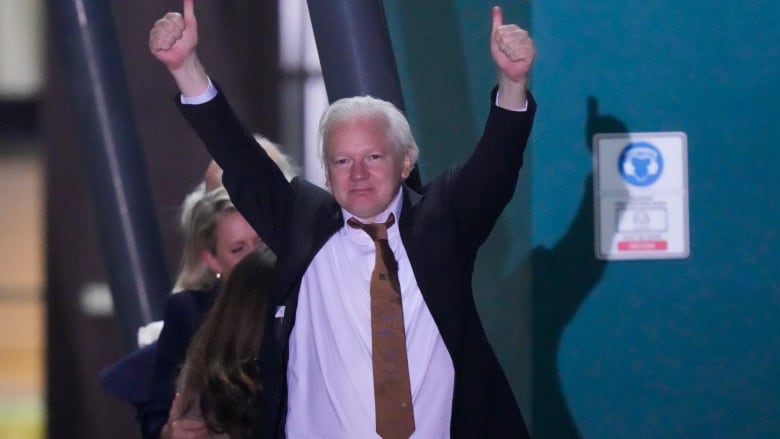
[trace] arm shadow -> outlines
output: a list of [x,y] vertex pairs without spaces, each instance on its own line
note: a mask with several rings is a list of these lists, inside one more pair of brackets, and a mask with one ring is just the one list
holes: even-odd
[[[537,247],[532,250],[530,256],[532,296],[532,395],[534,436],[538,438],[581,438],[580,433],[572,416],[562,389],[557,358],[563,332],[591,291],[597,286],[608,264],[595,258],[593,175],[591,171],[583,181],[583,195],[576,213],[565,233],[552,248]],[[585,130],[585,144],[592,153],[592,140],[595,133],[614,133],[629,132],[624,123],[613,116],[599,114],[597,98],[589,97],[587,101],[587,116]]]

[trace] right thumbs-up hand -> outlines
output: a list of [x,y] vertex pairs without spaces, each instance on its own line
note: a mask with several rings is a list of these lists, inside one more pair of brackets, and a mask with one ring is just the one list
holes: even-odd
[[149,34],[149,47],[152,54],[167,67],[174,78],[184,96],[196,96],[204,92],[208,86],[208,78],[198,58],[196,51],[198,40],[198,25],[194,9],[194,0],[183,0],[183,13],[175,12],[169,12],[155,22]]
[[183,14],[176,12],[168,12],[163,17],[156,21],[149,35],[149,47],[152,54],[170,69],[179,68],[188,58],[194,54],[198,39],[197,22],[194,11],[194,0],[183,0]]

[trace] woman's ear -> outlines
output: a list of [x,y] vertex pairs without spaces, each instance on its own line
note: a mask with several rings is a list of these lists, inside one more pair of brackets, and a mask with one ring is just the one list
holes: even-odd
[[223,268],[217,259],[214,254],[213,254],[208,250],[202,250],[201,255],[202,259],[215,274],[220,275],[224,271]]

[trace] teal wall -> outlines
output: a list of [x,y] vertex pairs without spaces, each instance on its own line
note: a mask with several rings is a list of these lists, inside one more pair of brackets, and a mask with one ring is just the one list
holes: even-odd
[[[480,135],[490,104],[489,94],[495,83],[496,71],[489,53],[489,37],[491,29],[491,3],[483,1],[426,0],[422,1],[384,1],[402,84],[407,112],[417,141],[421,149],[420,170],[424,182],[453,164],[464,160],[473,149]],[[526,259],[530,249],[529,182],[530,173],[523,173],[516,195],[480,252],[474,279],[477,305],[482,313],[484,326],[517,396],[527,418],[531,412],[530,278]],[[524,2],[515,2],[504,8],[506,21],[527,23],[531,13]]]
[[[723,0],[718,2],[683,0],[650,2],[604,0],[597,2],[559,1],[534,3],[532,21],[539,54],[533,85],[540,103],[533,148],[532,188],[533,244],[553,248],[576,215],[591,164],[584,135],[589,121],[621,122],[628,131],[685,131],[688,139],[691,256],[686,260],[613,262],[605,265],[600,280],[584,287],[582,302],[562,331],[555,358],[565,398],[582,438],[776,438],[780,436],[780,244],[778,237],[780,165],[780,78],[779,9],[776,2]],[[600,116],[588,119],[586,100],[594,96]],[[555,432],[550,420],[537,412],[538,423]],[[534,328],[543,333],[551,329],[542,322]],[[564,293],[534,289],[534,295]],[[591,247],[590,235],[580,245]]]
[[[526,167],[514,198],[483,251],[475,280],[482,318],[537,438],[780,438],[780,223],[780,30],[780,11],[775,2],[725,0],[717,2],[686,0],[643,2],[633,0],[567,1],[504,4],[507,18],[530,28],[538,50],[531,87],[540,105]],[[496,76],[486,49],[491,2],[477,0],[409,2],[385,1],[408,109],[423,155],[423,180],[469,152],[484,120],[487,94]],[[592,133],[618,131],[684,131],[688,139],[691,256],[680,260],[600,262],[594,259],[590,143]]]

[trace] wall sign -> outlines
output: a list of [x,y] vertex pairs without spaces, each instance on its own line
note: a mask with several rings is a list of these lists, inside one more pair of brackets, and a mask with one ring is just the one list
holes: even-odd
[[664,259],[689,257],[687,157],[687,136],[681,132],[659,132],[655,133],[632,133],[596,134],[593,139],[595,242],[596,258],[604,260]]

